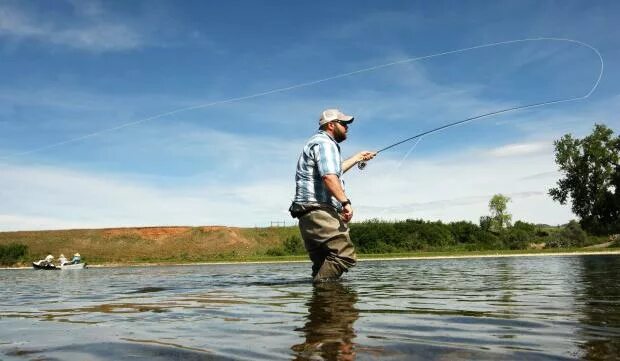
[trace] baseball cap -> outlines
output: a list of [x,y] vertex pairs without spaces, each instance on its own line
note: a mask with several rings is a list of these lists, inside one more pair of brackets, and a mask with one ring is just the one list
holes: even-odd
[[354,118],[353,116],[347,115],[342,112],[338,109],[334,108],[330,108],[323,111],[319,120],[319,127],[327,123],[338,120],[344,122],[349,123],[353,122]]

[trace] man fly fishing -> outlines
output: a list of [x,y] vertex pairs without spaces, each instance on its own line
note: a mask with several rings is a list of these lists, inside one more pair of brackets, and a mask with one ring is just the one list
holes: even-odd
[[355,117],[347,115],[336,109],[327,109],[322,112],[319,122],[319,130],[306,142],[297,164],[295,180],[296,184],[296,194],[289,210],[292,216],[299,219],[299,226],[305,247],[313,264],[312,275],[314,282],[336,279],[356,264],[356,255],[354,246],[349,235],[348,222],[353,218],[353,209],[350,201],[345,192],[342,175],[355,165],[373,159],[377,152],[362,151],[347,159],[342,161],[339,144],[347,138],[348,127],[353,121]]

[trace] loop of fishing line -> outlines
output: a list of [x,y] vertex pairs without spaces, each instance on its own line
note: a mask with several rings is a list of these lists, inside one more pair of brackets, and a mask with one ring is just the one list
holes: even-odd
[[[393,144],[376,152],[381,152],[413,139],[460,124],[481,118],[517,110],[559,103],[586,99],[595,91],[602,77],[604,65],[602,56],[598,50],[589,44],[577,40],[566,38],[540,37],[538,38],[529,38],[490,43],[454,50],[422,56],[409,58],[339,74],[321,79],[297,84],[286,87],[278,88],[245,96],[236,97],[182,108],[121,124],[116,126],[44,146],[21,152],[8,155],[0,158],[5,159],[34,153],[93,137],[149,121],[188,111],[200,109],[257,98],[273,94],[285,92],[355,75],[422,60],[480,49],[524,42],[543,41],[557,41],[574,43],[588,48],[595,52],[600,60],[601,66],[599,75],[593,87],[584,96],[554,100],[504,109],[476,116],[442,126],[422,133]],[[364,167],[357,163],[361,170]]]
[[[585,95],[574,97],[570,97],[541,102],[534,103],[502,109],[474,116],[465,119],[442,125],[442,126],[426,131],[399,141],[376,151],[375,156],[384,151],[392,148],[404,143],[423,136],[441,131],[454,126],[464,124],[471,121],[483,118],[520,110],[565,102],[569,102],[586,99],[597,89],[602,77],[604,69],[604,64],[603,59],[599,51],[590,45],[576,40],[556,38],[540,38],[538,39],[527,39],[523,41],[536,40],[553,40],[574,42],[587,47],[595,52],[598,56],[601,64],[599,74],[593,86]],[[359,170],[364,170],[368,162],[362,161],[357,164]]]

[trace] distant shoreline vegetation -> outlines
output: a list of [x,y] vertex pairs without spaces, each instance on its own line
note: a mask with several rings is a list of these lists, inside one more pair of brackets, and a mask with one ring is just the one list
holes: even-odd
[[[383,254],[439,252],[453,252],[465,254],[469,252],[488,251],[523,250],[578,249],[607,242],[610,237],[588,235],[575,220],[563,226],[536,225],[520,221],[511,226],[495,231],[491,229],[489,224],[478,225],[464,221],[448,223],[409,219],[404,221],[392,221],[371,220],[349,225],[351,237],[359,254]],[[276,256],[303,254],[305,253],[300,236],[291,236],[282,243],[281,247],[267,250],[267,255]],[[620,247],[620,242],[616,239],[607,247]]]
[[[2,266],[29,266],[31,262],[51,254],[58,258],[59,253],[71,254],[78,251],[89,264],[160,264],[214,262],[241,262],[291,260],[303,261],[307,259],[298,228],[294,226],[284,227],[251,228],[217,227],[153,227],[83,230],[0,232],[0,258]],[[620,247],[620,240],[605,236],[589,235],[574,221],[562,226],[536,225],[519,221],[499,230],[493,230],[489,222],[478,225],[464,221],[448,223],[410,219],[402,221],[390,221],[372,220],[350,224],[351,235],[361,259],[372,257],[384,258],[400,257],[453,256],[574,251],[591,251],[588,246],[605,243],[605,249]]]

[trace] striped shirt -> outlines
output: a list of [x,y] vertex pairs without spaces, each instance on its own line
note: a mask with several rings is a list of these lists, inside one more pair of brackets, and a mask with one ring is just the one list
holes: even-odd
[[340,148],[336,141],[325,131],[319,131],[308,140],[304,147],[297,164],[295,180],[296,182],[296,191],[294,202],[302,204],[312,204],[319,203],[328,204],[340,210],[341,204],[331,194],[323,182],[323,176],[330,174],[336,174],[338,177],[344,190],[344,183],[341,178],[342,174]]

